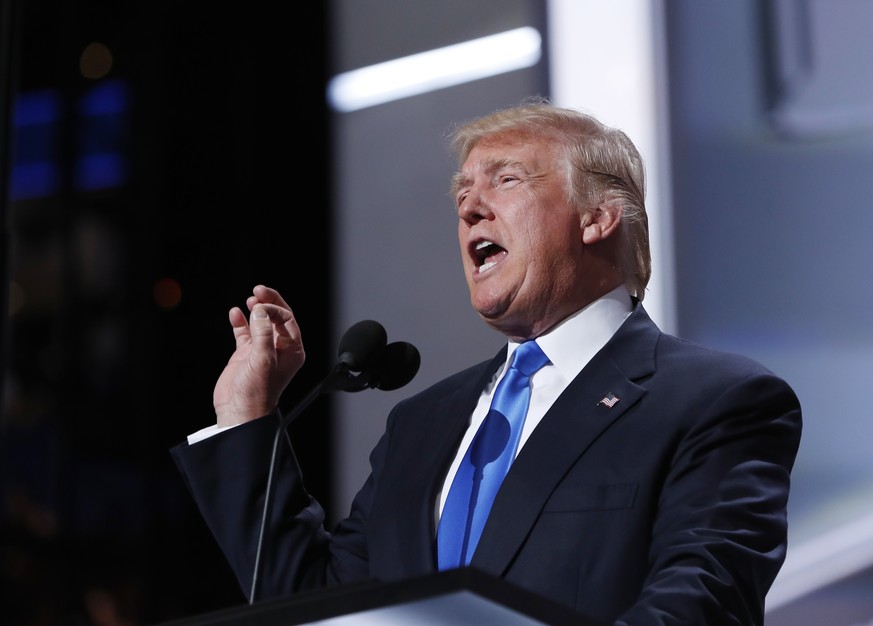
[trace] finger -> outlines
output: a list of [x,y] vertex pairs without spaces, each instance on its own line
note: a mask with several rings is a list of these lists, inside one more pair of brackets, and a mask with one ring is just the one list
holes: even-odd
[[289,308],[277,305],[259,304],[254,310],[263,310],[270,318],[274,331],[274,345],[280,370],[285,372],[289,377],[294,375],[300,368],[305,360],[305,353],[299,327],[293,313]]
[[245,316],[239,307],[232,307],[229,311],[228,315],[231,326],[234,328],[247,325],[247,321]]
[[263,348],[272,348],[273,344],[274,328],[274,324],[267,310],[267,306],[262,304],[257,304],[252,309],[249,319],[248,326],[248,330],[254,343]]
[[269,317],[276,335],[277,346],[286,347],[289,343],[300,343],[301,339],[301,335],[300,330],[293,312],[289,309],[278,305],[260,304],[258,308],[264,310]]
[[250,341],[250,335],[249,326],[245,316],[239,307],[233,307],[229,312],[229,319],[237,345]]
[[258,285],[253,288],[253,297],[258,301],[283,307],[290,310],[290,307],[278,291],[264,285]]
[[253,295],[249,296],[246,302],[248,308],[251,312],[257,304],[267,305],[267,311],[273,323],[277,325],[276,331],[283,336],[290,336],[299,340],[299,330],[292,309],[277,291],[264,285],[260,284],[253,287]]

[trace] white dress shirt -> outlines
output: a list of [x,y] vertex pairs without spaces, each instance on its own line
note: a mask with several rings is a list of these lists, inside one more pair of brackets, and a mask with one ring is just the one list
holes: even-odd
[[[520,449],[554,402],[589,361],[609,340],[631,312],[632,302],[626,288],[622,285],[582,309],[536,340],[550,362],[531,377],[531,397],[519,444]],[[441,514],[451,483],[468,447],[487,414],[498,383],[504,373],[518,343],[509,341],[506,361],[483,391],[477,405],[472,414],[469,426],[461,442],[455,458],[446,476],[438,501],[437,520]]]

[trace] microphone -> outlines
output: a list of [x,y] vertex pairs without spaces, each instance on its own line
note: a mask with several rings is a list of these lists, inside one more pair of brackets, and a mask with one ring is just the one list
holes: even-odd
[[386,346],[387,340],[387,334],[384,328],[380,323],[373,320],[362,320],[349,328],[341,339],[338,350],[338,360],[337,368],[344,371],[360,372],[369,368],[381,355]]
[[388,391],[398,389],[406,385],[414,378],[418,371],[421,363],[420,354],[417,348],[409,342],[400,341],[387,344],[379,360],[372,368],[368,387]]
[[414,378],[420,368],[420,354],[415,346],[407,342],[400,341],[387,344],[378,359],[367,369],[357,376],[350,378],[341,390],[355,392],[368,388],[379,389],[386,391],[394,390],[404,386]]
[[289,425],[321,394],[328,391],[358,391],[368,388],[387,390],[397,389],[409,383],[417,373],[420,365],[420,354],[416,347],[407,342],[387,343],[387,333],[381,324],[373,320],[362,320],[349,328],[341,338],[337,352],[338,360],[332,371],[314,388],[286,415],[282,415],[274,440],[268,473],[266,490],[248,604],[255,603],[266,529],[272,504],[273,483],[279,442],[282,434],[286,432]]
[[363,320],[351,326],[344,334],[340,341],[337,352],[338,360],[333,370],[322,382],[319,388],[312,393],[316,396],[325,391],[346,390],[350,384],[356,377],[352,376],[353,371],[359,373],[372,368],[382,355],[386,347],[387,339],[387,334],[382,324],[373,320]]

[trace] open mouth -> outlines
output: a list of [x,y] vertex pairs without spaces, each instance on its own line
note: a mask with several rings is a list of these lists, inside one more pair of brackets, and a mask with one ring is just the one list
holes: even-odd
[[501,258],[507,254],[506,250],[500,246],[488,240],[482,240],[477,243],[474,248],[474,258],[477,264],[477,271],[481,273],[486,271],[493,267]]

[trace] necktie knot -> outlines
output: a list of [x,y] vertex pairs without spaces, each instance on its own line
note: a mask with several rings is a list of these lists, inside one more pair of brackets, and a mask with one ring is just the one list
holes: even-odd
[[511,367],[519,371],[527,377],[530,377],[549,362],[549,360],[537,343],[533,340],[529,340],[519,345],[514,352]]

